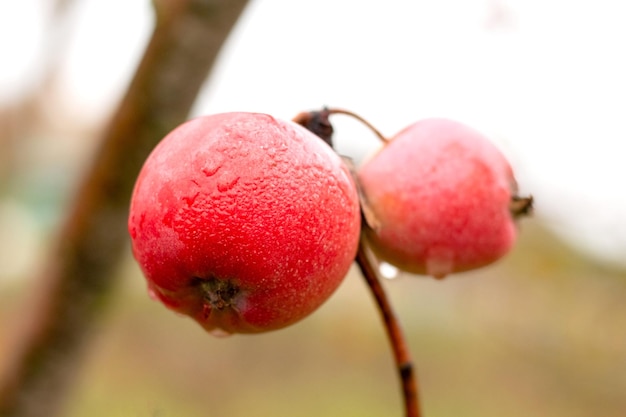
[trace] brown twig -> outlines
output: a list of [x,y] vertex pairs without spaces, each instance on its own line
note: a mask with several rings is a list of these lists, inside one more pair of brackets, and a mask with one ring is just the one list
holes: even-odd
[[[356,261],[371,291],[379,309],[392,349],[401,384],[404,401],[406,417],[421,417],[416,377],[408,346],[403,334],[400,324],[395,315],[380,281],[376,267],[377,263],[369,253],[363,230],[369,228],[375,230],[380,226],[379,222],[369,204],[358,180],[356,169],[351,159],[341,156],[344,162],[350,171],[356,185],[360,201],[363,224]],[[319,111],[307,111],[299,113],[292,120],[310,130],[333,148],[332,136],[334,131],[329,119],[330,114],[344,114],[355,118],[363,123],[373,131],[383,143],[387,142],[386,138],[374,127],[364,119],[351,111],[334,108],[325,108]]]
[[19,330],[12,339],[18,342],[4,359],[6,368],[0,377],[0,417],[29,417],[58,415],[75,374],[87,341],[114,285],[115,269],[127,247],[126,225],[129,200],[134,181],[144,160],[155,145],[164,135],[185,119],[224,41],[247,2],[243,0],[155,0],[156,26],[152,37],[125,97],[104,135],[101,146],[93,164],[87,173],[40,280],[36,281],[33,299],[25,303]]
[[394,313],[390,303],[381,284],[377,270],[370,254],[364,237],[362,236],[359,246],[356,261],[372,293],[379,308],[392,349],[401,384],[403,394],[406,417],[420,417],[421,415],[416,377],[408,346],[399,323]]
[[329,120],[329,116],[335,114],[340,114],[349,116],[361,122],[374,133],[381,142],[385,143],[389,141],[385,136],[368,121],[359,115],[351,111],[338,108],[328,108],[326,107],[321,110],[301,112],[292,119],[295,122],[307,128],[321,138],[333,148],[332,137],[334,130]]
[[326,110],[329,115],[336,114],[341,114],[349,116],[361,122],[373,132],[381,142],[386,143],[389,141],[383,134],[368,121],[359,115],[351,111],[343,109],[337,108],[328,108],[324,110]]

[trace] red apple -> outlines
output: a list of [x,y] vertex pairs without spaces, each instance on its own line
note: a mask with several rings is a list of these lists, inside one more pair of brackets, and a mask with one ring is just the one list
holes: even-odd
[[480,133],[458,122],[444,119],[425,119],[402,130],[359,169],[358,177],[368,204],[378,222],[376,230],[366,227],[366,235],[372,248],[379,258],[405,271],[441,278],[451,273],[469,270],[487,265],[500,258],[510,250],[516,238],[516,225],[509,208],[516,191],[516,183],[509,163],[496,147]]
[[147,280],[151,294],[173,310],[191,316],[206,329],[218,333],[254,333],[282,328],[307,316],[323,303],[340,284],[355,257],[360,231],[360,213],[356,188],[347,168],[331,148],[316,136],[293,122],[278,120],[268,115],[248,113],[226,113],[199,118],[185,123],[166,136],[147,159],[136,182],[130,209],[129,224],[133,252]]

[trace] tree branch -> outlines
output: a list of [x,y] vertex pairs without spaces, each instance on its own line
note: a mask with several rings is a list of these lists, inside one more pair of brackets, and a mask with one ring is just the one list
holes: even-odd
[[365,239],[362,235],[360,242],[358,251],[356,261],[370,289],[379,308],[383,321],[393,352],[403,395],[406,417],[420,417],[421,414],[416,377],[408,346],[399,323],[378,277],[378,273],[374,266],[374,262],[369,254]]
[[246,4],[246,0],[155,0],[156,26],[146,51],[124,98],[102,139],[102,145],[79,190],[66,222],[60,231],[54,250],[33,292],[33,299],[24,304],[24,328],[15,335],[16,345],[7,358],[7,368],[0,378],[0,415],[4,417],[51,417],[59,414],[65,395],[70,388],[93,327],[114,286],[114,271],[127,247],[126,227],[130,194],[141,165],[157,142],[186,118],[198,92],[214,62],[223,43]]
[[[350,158],[342,157],[351,174],[357,189],[363,222],[356,261],[368,286],[371,291],[382,317],[384,326],[391,345],[401,385],[406,417],[420,417],[421,413],[415,372],[408,347],[399,322],[394,313],[390,302],[380,282],[377,266],[377,262],[369,252],[365,235],[362,231],[367,227],[376,229],[380,226],[379,222],[369,204],[359,182],[356,168]],[[350,111],[336,108],[325,108],[319,111],[304,111],[294,117],[293,121],[308,129],[333,148],[333,137],[334,129],[329,119],[329,115],[340,114],[351,116],[367,126],[384,144],[388,141],[375,127],[362,117]]]

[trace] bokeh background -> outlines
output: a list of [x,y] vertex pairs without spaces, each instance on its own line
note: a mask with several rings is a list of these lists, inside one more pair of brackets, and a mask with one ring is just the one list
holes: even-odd
[[[522,221],[519,242],[512,254],[492,267],[439,281],[401,274],[385,283],[407,333],[418,371],[425,416],[626,416],[626,163],[626,115],[625,6],[613,1],[509,0],[329,1],[252,0],[230,37],[194,108],[193,115],[233,110],[260,111],[284,118],[325,105],[347,108],[361,114],[389,136],[421,117],[444,116],[461,120],[487,133],[511,160],[523,193],[532,193],[537,201],[535,217]],[[176,316],[148,299],[141,274],[129,255],[118,272],[123,278],[102,319],[69,404],[68,416],[364,416],[401,415],[401,401],[391,357],[378,315],[358,271],[353,270],[335,295],[314,315],[293,327],[266,335],[213,338],[188,319]],[[37,281],[49,246],[98,143],[99,136],[123,94],[155,22],[149,0],[25,0],[0,4],[0,359],[24,308],[22,303]],[[378,146],[375,137],[353,121],[339,117],[335,120],[337,150],[359,161]]]

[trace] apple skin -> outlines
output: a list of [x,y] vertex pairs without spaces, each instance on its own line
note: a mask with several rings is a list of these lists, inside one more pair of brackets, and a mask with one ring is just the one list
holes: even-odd
[[133,253],[147,280],[150,294],[171,309],[193,318],[208,331],[218,334],[254,333],[278,329],[299,321],[320,306],[341,283],[355,257],[360,231],[360,212],[356,188],[348,169],[338,156],[321,139],[295,123],[276,119],[268,115],[240,112],[219,114],[197,118],[180,126],[165,137],[147,159],[138,177],[132,197],[128,224]]
[[368,205],[379,223],[375,230],[365,227],[365,233],[371,247],[379,258],[405,271],[442,278],[451,273],[465,271],[485,266],[499,259],[509,251],[515,242],[517,231],[515,222],[509,208],[512,196],[518,191],[510,164],[496,147],[480,133],[456,121],[433,118],[420,121],[402,130],[359,168],[358,178]]

